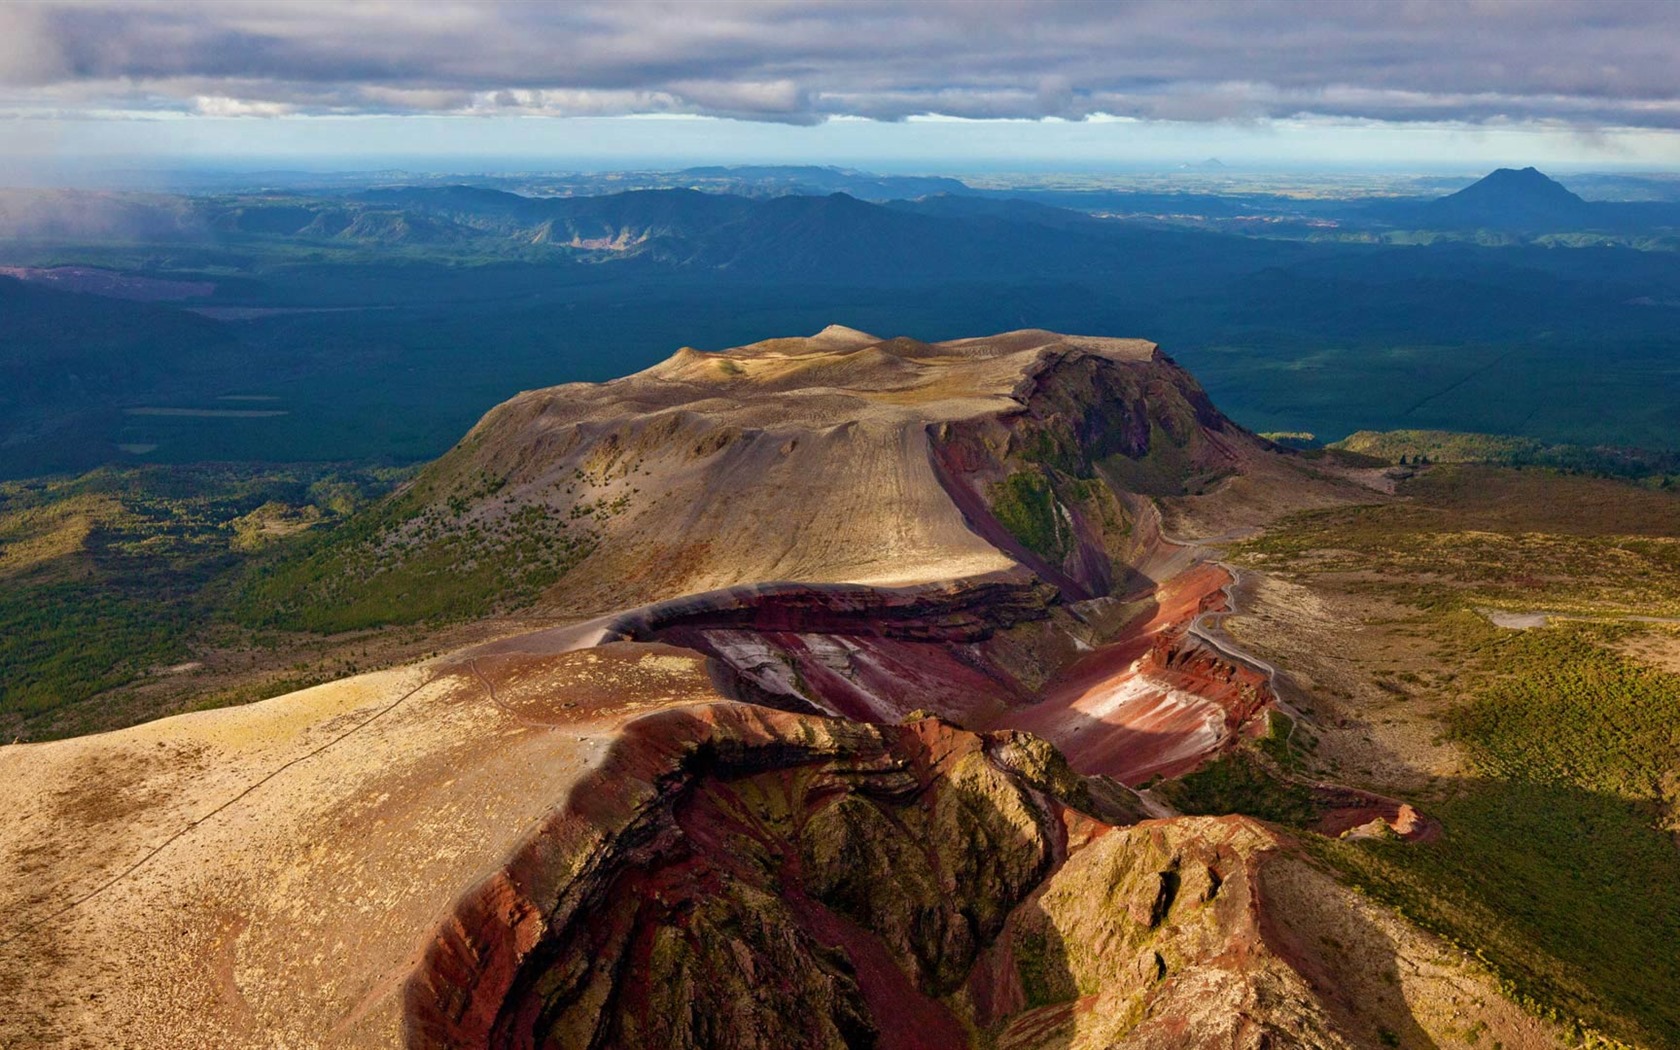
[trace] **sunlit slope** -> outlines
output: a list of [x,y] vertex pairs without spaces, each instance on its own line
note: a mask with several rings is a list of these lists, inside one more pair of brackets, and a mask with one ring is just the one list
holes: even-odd
[[507,856],[577,780],[601,762],[619,724],[655,709],[720,699],[698,655],[659,646],[614,646],[543,659],[506,653],[362,676],[240,708],[179,716],[111,734],[0,749],[0,793],[9,808],[0,843],[0,1045],[11,1047],[100,1044],[159,1047],[309,1045],[388,1047],[401,1043],[401,985],[457,896]]
[[1191,378],[1146,341],[1067,336],[1035,330],[931,344],[832,327],[812,337],[770,340],[716,354],[686,349],[643,373],[602,384],[574,384],[521,394],[493,410],[448,454],[380,508],[254,582],[248,617],[323,630],[421,618],[477,615],[499,605],[536,603],[573,612],[597,612],[740,583],[767,581],[903,584],[971,577],[1033,562],[1106,591],[1125,528],[1124,511],[1103,489],[1179,492],[1186,482],[1229,475],[1262,444],[1217,413]]

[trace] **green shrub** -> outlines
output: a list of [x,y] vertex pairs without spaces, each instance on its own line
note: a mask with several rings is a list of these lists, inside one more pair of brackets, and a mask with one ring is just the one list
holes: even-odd
[[1203,815],[1243,814],[1295,827],[1309,827],[1317,822],[1321,813],[1309,788],[1280,778],[1265,768],[1262,762],[1244,748],[1239,748],[1185,776],[1158,785],[1154,791],[1184,813]]

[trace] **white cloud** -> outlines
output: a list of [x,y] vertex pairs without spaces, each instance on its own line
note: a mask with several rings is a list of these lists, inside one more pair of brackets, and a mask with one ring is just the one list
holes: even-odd
[[262,116],[286,113],[614,115],[680,113],[802,124],[838,117],[1087,118],[1096,114],[1174,121],[1266,121],[1306,114],[1396,122],[1555,120],[1581,126],[1680,127],[1680,81],[1672,71],[1680,45],[1680,4],[1595,0],[1453,0],[1400,4],[1139,0],[1128,4],[858,0],[613,0],[558,5],[430,0],[424,3],[263,0],[209,4],[174,0],[50,0],[0,7],[0,77],[18,109],[87,108]]

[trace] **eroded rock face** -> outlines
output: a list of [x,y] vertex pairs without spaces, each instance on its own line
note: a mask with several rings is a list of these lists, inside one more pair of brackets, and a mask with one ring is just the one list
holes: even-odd
[[993,952],[988,1016],[1002,1026],[997,1046],[1011,1048],[1269,1046],[1338,1047],[1346,1045],[1305,980],[1265,946],[1260,927],[1266,904],[1257,889],[1258,872],[1285,844],[1271,832],[1246,818],[1183,818],[1110,832],[1078,851],[1013,922]]
[[[1275,862],[1308,872],[1286,839],[1247,817],[1137,821],[1137,811],[1074,773],[1044,741],[1018,733],[973,734],[936,719],[874,726],[729,703],[658,713],[634,724],[599,773],[507,865],[470,895],[431,946],[408,987],[409,1045],[420,1047],[811,1047],[956,1048],[1361,1046],[1382,1026],[1341,998],[1317,955],[1303,954],[1301,929],[1272,920],[1264,873]],[[1293,910],[1311,892],[1316,923],[1333,923],[1357,904],[1329,878],[1310,873],[1285,880]]]
[[728,676],[733,697],[783,710],[892,724],[919,710],[975,729],[1020,728],[1055,743],[1080,772],[1140,784],[1154,776],[1183,774],[1257,730],[1273,696],[1267,677],[1188,635],[1189,626],[1201,613],[1225,607],[1226,572],[1207,566],[1184,573],[1104,626],[1073,611],[1056,589],[1020,571],[941,585],[883,588],[788,584],[740,587],[659,603],[616,618],[602,628],[605,637],[664,642],[710,655]]
[[1051,618],[1056,591],[1020,570],[945,584],[895,588],[792,584],[739,587],[657,604],[617,618],[603,629],[607,637],[660,641],[705,653],[730,670],[739,698],[786,709],[877,722],[897,722],[918,708],[967,725],[980,724],[1009,706],[1029,702],[1032,696],[1007,670],[985,656],[979,647],[1001,630]]
[[1221,415],[1191,376],[1158,351],[1145,358],[1115,356],[1071,342],[1043,350],[1011,391],[1017,409],[929,426],[939,478],[974,530],[1077,600],[1132,589],[1140,582],[1134,567],[1153,538],[1141,530],[1125,499],[1131,495],[1182,495],[1230,473],[1260,448],[1259,440]]
[[951,1046],[967,1041],[951,1000],[1015,909],[1065,857],[1072,797],[1100,809],[1052,750],[1012,733],[981,737],[931,718],[902,726],[868,726],[737,705],[717,705],[698,712],[668,713],[637,723],[594,784],[580,789],[567,812],[467,901],[432,949],[409,994],[417,1045],[688,1046]]

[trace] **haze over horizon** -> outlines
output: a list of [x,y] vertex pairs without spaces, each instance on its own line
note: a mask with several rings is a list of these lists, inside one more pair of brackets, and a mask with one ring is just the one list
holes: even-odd
[[0,8],[0,123],[7,146],[0,179],[33,182],[118,166],[511,167],[526,163],[579,169],[719,163],[824,163],[903,171],[1162,169],[1215,157],[1238,169],[1355,168],[1466,172],[1531,164],[1553,169],[1680,169],[1680,86],[1671,71],[1680,43],[1680,6],[1654,3],[1210,4],[583,3],[558,8],[464,2],[404,4],[46,2]]

